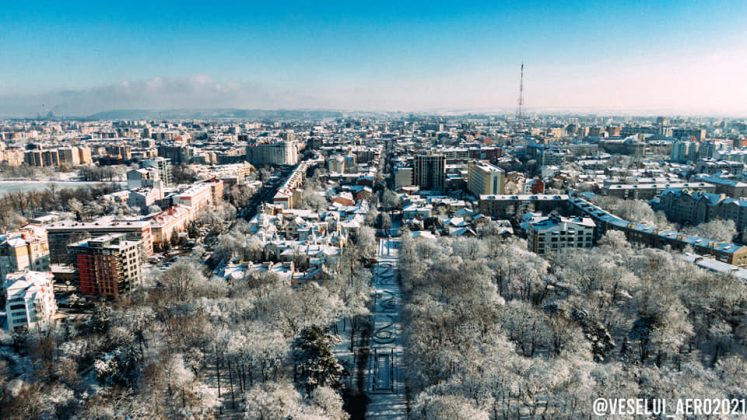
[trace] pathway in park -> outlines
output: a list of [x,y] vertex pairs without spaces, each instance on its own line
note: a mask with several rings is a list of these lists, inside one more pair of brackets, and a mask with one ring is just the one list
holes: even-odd
[[377,264],[374,269],[374,277],[375,301],[372,315],[373,329],[368,367],[366,373],[366,390],[370,399],[366,419],[405,419],[407,415],[403,365],[402,328],[400,321],[400,314],[402,303],[401,291],[398,280],[399,271],[397,266],[399,250],[401,242],[397,239],[380,239]]

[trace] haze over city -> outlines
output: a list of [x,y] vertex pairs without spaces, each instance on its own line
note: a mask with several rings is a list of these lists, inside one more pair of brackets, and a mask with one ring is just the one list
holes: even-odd
[[739,1],[523,2],[519,3],[426,1],[404,2],[221,2],[47,2],[13,2],[2,6],[0,46],[0,116],[33,116],[51,111],[59,115],[77,116],[118,109],[228,108],[361,110],[366,111],[505,111],[516,107],[520,64],[525,63],[525,97],[527,108],[541,111],[616,112],[636,114],[692,114],[747,115],[747,82],[747,3]]

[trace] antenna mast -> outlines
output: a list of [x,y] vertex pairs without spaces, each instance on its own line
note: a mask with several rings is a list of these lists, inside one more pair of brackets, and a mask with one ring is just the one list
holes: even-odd
[[523,89],[523,77],[524,65],[522,61],[521,67],[520,86],[518,104],[517,117],[520,121],[524,118],[523,111],[524,102]]

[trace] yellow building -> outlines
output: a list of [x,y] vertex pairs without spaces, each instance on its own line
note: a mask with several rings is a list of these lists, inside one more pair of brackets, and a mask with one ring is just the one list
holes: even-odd
[[486,162],[473,161],[468,164],[468,190],[473,194],[478,197],[482,195],[499,195],[504,194],[505,188],[505,171],[496,166]]

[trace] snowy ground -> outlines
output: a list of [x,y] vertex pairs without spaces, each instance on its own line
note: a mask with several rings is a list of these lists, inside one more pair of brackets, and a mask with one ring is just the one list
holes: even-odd
[[375,303],[372,316],[374,324],[368,368],[366,372],[366,390],[370,399],[367,415],[368,419],[406,419],[406,404],[404,380],[404,373],[402,367],[403,352],[402,343],[402,327],[400,321],[400,314],[402,303],[401,291],[398,282],[397,262],[400,243],[399,239],[381,239],[379,245],[378,262],[374,270]]

